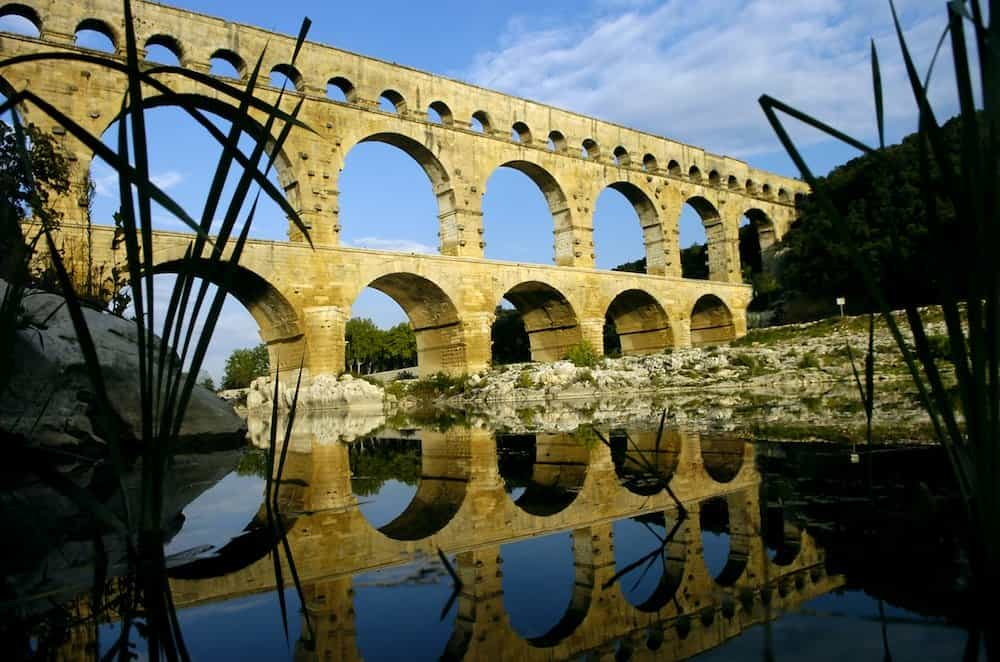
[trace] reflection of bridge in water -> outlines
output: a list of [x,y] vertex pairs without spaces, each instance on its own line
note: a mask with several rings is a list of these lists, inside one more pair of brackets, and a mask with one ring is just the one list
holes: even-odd
[[[315,648],[299,645],[298,658],[358,659],[352,581],[354,574],[434,556],[438,548],[455,556],[462,584],[457,615],[444,657],[478,659],[565,659],[587,652],[612,656],[616,647],[628,646],[637,660],[644,655],[684,658],[716,646],[754,625],[844,584],[841,577],[825,575],[824,554],[806,532],[778,525],[778,554],[769,556],[763,533],[760,497],[761,478],[755,467],[752,446],[736,439],[700,439],[695,433],[667,432],[658,448],[654,431],[611,435],[612,448],[568,434],[536,434],[534,445],[535,463],[516,502],[507,492],[493,435],[483,430],[453,429],[445,433],[421,432],[421,477],[412,501],[400,515],[378,530],[366,520],[351,489],[348,445],[327,442],[310,431],[310,439],[296,439],[288,457],[280,501],[291,519],[288,536],[317,638]],[[514,630],[504,606],[501,545],[561,531],[571,532],[574,573],[573,594],[560,621],[543,636],[527,639]],[[676,507],[666,491],[641,469],[649,461],[669,477],[669,487],[689,512],[664,551],[665,567],[659,586],[638,605],[631,604],[617,583],[605,586],[616,574],[613,522],[627,517],[664,515],[676,522]],[[266,543],[254,548],[252,535],[238,538],[215,556],[174,570],[172,584],[176,605],[184,607],[275,589],[274,568]],[[722,526],[729,530],[729,556],[722,571],[713,577],[703,557],[702,530],[717,530]]]

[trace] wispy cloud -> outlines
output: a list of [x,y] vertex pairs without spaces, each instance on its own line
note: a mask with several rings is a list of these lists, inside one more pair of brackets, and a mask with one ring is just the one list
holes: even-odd
[[[103,197],[118,197],[118,174],[110,167],[104,163],[95,159],[91,171],[91,176],[94,182],[96,194]],[[165,191],[169,190],[184,181],[185,177],[183,173],[175,170],[170,170],[160,173],[153,173],[150,178],[153,184]]]
[[347,242],[349,246],[379,250],[413,253],[429,254],[433,254],[437,252],[435,248],[416,241],[401,239],[389,239],[369,236],[371,237],[363,237]]
[[153,184],[166,191],[176,186],[184,180],[184,175],[177,171],[171,170],[166,172],[157,174],[153,174],[150,178]]
[[[874,38],[879,48],[886,95],[886,118],[896,136],[915,130],[916,115],[885,0],[809,0],[801,3],[784,0],[725,0],[644,2],[625,0],[594,0],[575,22],[541,25],[525,16],[512,19],[495,49],[479,54],[467,75],[484,86],[562,106],[735,156],[775,151],[779,148],[756,100],[765,92],[869,140],[875,135],[868,39]],[[945,23],[944,4],[904,0],[898,2],[911,48],[918,66],[927,66]],[[932,90],[942,99],[953,78],[947,65],[939,66]],[[821,137],[814,133],[801,135],[808,142]]]

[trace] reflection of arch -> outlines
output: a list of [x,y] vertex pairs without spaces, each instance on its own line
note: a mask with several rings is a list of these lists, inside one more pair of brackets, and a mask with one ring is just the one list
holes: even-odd
[[425,431],[421,435],[421,474],[416,493],[404,512],[389,523],[379,529],[382,534],[392,539],[410,541],[423,539],[438,532],[448,524],[460,508],[464,500],[470,476],[469,456],[467,443],[457,445],[454,435]]
[[540,434],[497,437],[497,443],[499,472],[509,487],[523,487],[524,491],[514,502],[519,508],[532,515],[543,517],[551,516],[567,508],[575,499],[584,483],[589,459],[589,451],[567,434],[550,435]]
[[595,568],[593,562],[594,548],[594,535],[589,527],[572,531],[574,567],[574,583],[569,605],[561,618],[552,628],[542,635],[528,640],[529,645],[541,648],[552,648],[575,632],[584,621],[591,605],[595,582]]
[[164,48],[176,57],[178,64],[183,63],[184,59],[184,51],[179,41],[173,36],[165,34],[154,34],[148,38],[145,44],[146,49],[152,46],[159,46]]
[[378,290],[395,300],[408,316],[416,338],[418,365],[422,374],[428,375],[441,371],[461,370],[465,367],[466,353],[465,338],[456,307],[449,296],[437,285],[424,277],[409,273],[392,273],[377,278],[367,285]]
[[410,137],[394,133],[377,133],[364,138],[358,142],[378,142],[390,145],[403,151],[417,162],[428,176],[438,203],[439,219],[443,219],[453,213],[455,209],[455,199],[448,172],[438,158],[424,145]]
[[642,229],[646,261],[646,272],[650,274],[663,274],[666,270],[662,248],[663,240],[663,230],[655,205],[645,192],[630,182],[621,181],[610,184],[609,187],[622,194],[634,208]]
[[[691,525],[689,521],[681,522],[678,527],[676,521],[668,520],[662,511],[636,517],[622,524],[640,523],[646,526],[657,526],[665,537],[677,526],[673,536],[652,560],[649,566],[643,565],[622,576],[618,583],[619,588],[625,600],[641,612],[652,613],[658,612],[673,600],[684,579],[689,547],[691,543]],[[652,570],[657,565],[661,571],[655,588],[647,595],[635,601],[624,589],[627,583],[633,582],[635,575]],[[640,558],[646,553],[657,551],[658,540],[649,536],[649,549],[641,548],[637,550]],[[618,557],[622,550],[615,548],[616,567],[622,569],[629,564]]]
[[733,493],[724,497],[716,496],[699,503],[699,515],[702,532],[728,533],[729,541],[729,549],[725,564],[719,574],[714,577],[716,584],[725,587],[733,586],[742,576],[748,566],[751,540],[754,536],[749,518],[749,513],[745,504],[741,502],[742,493]]
[[231,65],[241,79],[246,76],[246,63],[238,54],[233,51],[226,49],[218,49],[211,55],[210,60],[214,60],[218,59]]
[[[531,162],[517,160],[504,163],[499,167],[508,167],[527,175],[542,192],[553,218],[553,232],[557,234],[571,229],[570,207],[566,196],[557,180],[544,168]],[[566,259],[560,260],[561,255],[556,254],[556,262],[561,265]]]
[[732,315],[729,309],[723,301],[715,295],[707,294],[698,299],[692,310],[690,326],[691,344],[695,346],[728,341],[735,338],[735,328]]
[[[261,339],[267,344],[272,372],[280,367],[284,369],[296,369],[307,351],[306,344],[296,311],[284,295],[262,277],[244,266],[235,266],[229,286],[228,292],[242,304],[258,324]],[[228,263],[214,263],[208,259],[192,260],[179,259],[166,261],[154,265],[154,274],[178,274],[186,271],[201,279],[218,286],[226,283]]]
[[514,305],[523,319],[531,348],[532,361],[553,361],[562,359],[570,348],[582,342],[582,334],[575,311],[566,298],[556,289],[546,284],[536,281],[530,281],[519,284],[510,290],[503,296]]
[[801,549],[802,531],[799,527],[785,518],[783,508],[778,504],[773,505],[766,503],[762,498],[760,507],[767,510],[766,515],[762,513],[764,522],[763,533],[763,539],[766,547],[774,552],[771,562],[775,565],[781,567],[786,567],[795,562]]
[[606,312],[606,316],[613,323],[620,340],[622,355],[638,355],[655,353],[673,345],[673,336],[669,320],[662,306],[649,293],[636,289],[630,289],[620,293],[613,299]]
[[86,18],[79,23],[75,29],[75,33],[78,38],[81,31],[92,31],[100,34],[107,38],[111,43],[111,52],[117,51],[118,45],[118,39],[116,33],[109,24],[102,20],[93,18]]
[[35,9],[26,5],[17,3],[11,3],[0,7],[0,18],[11,16],[16,16],[27,20],[36,30],[37,34],[31,36],[39,37],[42,29],[42,22],[39,14]]
[[700,447],[703,464],[707,474],[719,483],[728,483],[736,477],[744,464],[746,442],[738,437],[716,436],[702,435]]
[[429,104],[429,109],[434,111],[439,116],[441,125],[450,126],[453,124],[453,114],[449,107],[443,102],[438,100]]
[[676,471],[680,455],[681,437],[677,430],[664,430],[661,438],[656,431],[637,431],[611,430],[608,435],[611,446],[611,455],[616,474],[623,485],[628,491],[641,496],[650,496],[661,493]]

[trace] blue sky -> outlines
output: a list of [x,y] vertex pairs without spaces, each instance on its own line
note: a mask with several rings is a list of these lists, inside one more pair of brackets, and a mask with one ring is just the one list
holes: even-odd
[[[752,165],[794,177],[798,174],[774,138],[755,100],[764,91],[818,116],[864,140],[875,142],[868,42],[873,36],[879,47],[886,91],[888,138],[893,142],[914,129],[916,119],[893,35],[888,3],[882,0],[707,0],[697,3],[675,0],[584,0],[538,3],[519,0],[500,3],[438,2],[432,6],[406,2],[344,3],[286,0],[278,12],[270,1],[175,0],[170,4],[294,35],[304,15],[314,20],[309,39],[585,113],[747,160]],[[436,252],[437,207],[425,173],[403,153],[382,144],[361,144],[349,153],[339,184],[343,244],[389,249]],[[488,181],[483,206],[487,257],[551,264],[551,217],[539,191],[519,172],[501,169]],[[154,173],[176,199],[196,209],[213,158],[188,122],[161,110],[154,119]],[[634,211],[618,193],[608,190],[598,200],[594,225],[598,268],[607,268],[642,256],[641,232]],[[898,4],[918,65],[927,65],[944,24],[944,1],[899,0]],[[231,349],[257,343],[256,327],[238,303],[228,304],[206,366],[217,379]],[[809,131],[795,132],[815,170],[822,173],[855,155]],[[401,309],[383,295],[367,290],[351,311],[387,326],[404,319]],[[95,222],[111,218],[117,194],[107,168],[94,168],[98,189]],[[284,239],[286,224],[275,206],[262,209],[252,235],[263,238]],[[947,57],[938,71],[933,88],[943,117],[954,110]],[[681,220],[682,246],[705,238],[696,215],[689,211]],[[158,225],[176,229],[176,222],[163,216]]]

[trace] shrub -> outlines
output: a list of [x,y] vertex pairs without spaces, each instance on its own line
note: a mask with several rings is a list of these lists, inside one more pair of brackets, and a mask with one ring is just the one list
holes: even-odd
[[738,367],[744,367],[749,369],[751,376],[761,375],[764,372],[762,363],[755,357],[753,355],[741,353],[737,353],[732,356],[730,360],[731,364]]
[[533,388],[535,384],[530,370],[525,370],[520,372],[515,383],[516,388]]
[[587,341],[582,341],[569,349],[564,357],[578,367],[595,367],[601,358],[597,353],[593,346]]
[[589,368],[585,368],[577,372],[574,381],[574,383],[596,384],[596,379],[592,372]]
[[416,375],[412,371],[404,369],[398,372],[396,376],[396,380],[411,380],[416,379]]
[[798,363],[798,369],[811,369],[820,368],[821,366],[820,362],[814,352],[810,351],[803,354]]

